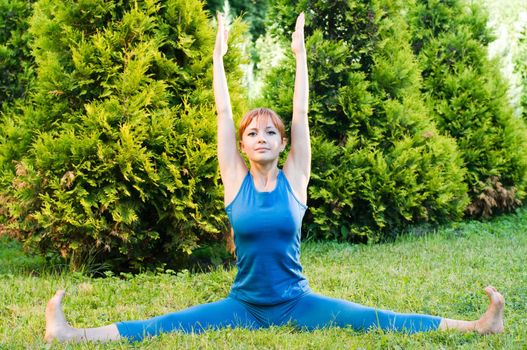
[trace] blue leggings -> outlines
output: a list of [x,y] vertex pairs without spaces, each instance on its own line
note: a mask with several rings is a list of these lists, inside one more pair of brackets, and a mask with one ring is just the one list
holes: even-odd
[[255,329],[291,324],[301,329],[312,330],[325,327],[350,327],[355,330],[367,330],[373,328],[378,328],[389,331],[400,331],[410,333],[428,331],[437,329],[441,321],[440,317],[416,314],[402,314],[363,306],[358,304],[343,300],[331,298],[309,292],[295,299],[277,305],[265,306],[252,304],[230,297],[214,302],[195,306],[187,309],[141,321],[134,321],[120,322],[116,324],[121,336],[134,341],[139,341],[146,337],[154,336],[166,332],[199,333],[208,329],[219,329],[229,327],[241,327],[249,329]]

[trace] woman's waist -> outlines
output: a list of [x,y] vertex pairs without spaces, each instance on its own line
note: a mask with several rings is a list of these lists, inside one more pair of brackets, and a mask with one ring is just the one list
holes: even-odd
[[276,305],[299,297],[311,291],[308,281],[304,276],[300,275],[289,279],[278,282],[274,281],[260,281],[247,279],[239,280],[235,280],[231,289],[230,296],[237,299],[257,305]]

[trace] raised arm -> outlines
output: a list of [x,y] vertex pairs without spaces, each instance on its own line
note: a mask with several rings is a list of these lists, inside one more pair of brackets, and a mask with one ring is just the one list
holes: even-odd
[[216,107],[218,116],[217,123],[217,141],[218,157],[222,181],[224,185],[224,200],[226,205],[232,201],[247,172],[246,166],[237,148],[236,141],[236,134],[233,119],[229,93],[223,62],[223,57],[227,51],[227,47],[228,31],[225,29],[223,16],[218,12],[218,30],[213,55],[213,85]]
[[296,59],[296,70],[293,103],[293,111],[291,127],[291,148],[288,157],[284,166],[284,172],[290,183],[295,193],[304,204],[307,200],[307,186],[309,181],[311,166],[311,151],[308,120],[308,97],[309,93],[307,63],[306,51],[304,41],[304,12],[298,16],[296,23],[295,30],[292,36],[292,42],[291,47]]

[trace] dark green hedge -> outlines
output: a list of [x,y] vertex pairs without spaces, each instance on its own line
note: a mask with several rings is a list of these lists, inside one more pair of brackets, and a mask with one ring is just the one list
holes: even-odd
[[29,25],[27,20],[31,17],[32,5],[34,1],[28,0],[0,0],[0,107],[0,111],[15,100],[25,98],[30,84],[34,77],[34,71],[33,67],[34,63],[29,47],[30,37],[27,31]]
[[520,205],[525,196],[527,181],[527,130],[524,120],[515,117],[508,101],[507,92],[508,87],[501,75],[498,62],[488,59],[487,45],[493,38],[487,27],[487,15],[479,6],[458,0],[441,1],[437,0],[418,0],[409,13],[412,32],[412,44],[422,69],[423,83],[423,90],[429,98],[428,102],[440,131],[455,138],[461,152],[467,172],[466,182],[469,190],[470,204],[467,208],[467,215],[478,217],[488,217],[494,214],[511,211]]
[[[176,264],[203,242],[218,239],[228,230],[223,209],[223,200],[216,160],[216,121],[212,90],[211,57],[215,34],[211,21],[200,1],[172,0],[164,2],[41,0],[36,2],[30,28],[34,40],[33,51],[38,71],[34,95],[29,104],[7,122],[5,136],[1,146],[1,162],[7,170],[2,174],[2,182],[9,185],[3,192],[1,205],[8,210],[10,228],[19,234],[27,246],[36,247],[44,252],[59,252],[76,269],[90,263],[109,262],[114,268],[135,269],[161,263]],[[234,45],[225,62],[230,81],[237,81],[242,77],[238,67],[242,61],[241,54]],[[235,113],[240,114],[244,108],[241,88],[233,84],[231,91]],[[234,29],[230,39],[236,43],[240,30]]]
[[[424,97],[420,92],[421,74],[410,46],[410,33],[402,17],[398,15],[400,9],[382,1],[340,1],[324,2],[302,1],[296,6],[288,5],[288,1],[279,1],[272,10],[271,18],[280,19],[276,28],[291,28],[295,18],[289,14],[305,11],[307,16],[307,45],[310,87],[310,118],[313,158],[312,179],[309,192],[309,213],[306,219],[307,234],[319,238],[376,241],[396,234],[411,224],[427,222],[440,222],[459,219],[467,203],[466,190],[463,180],[465,171],[454,140],[438,131],[424,103]],[[266,102],[287,119],[291,114],[291,98],[294,75],[294,62],[290,56],[268,79],[264,95]],[[291,33],[278,30],[286,43]]]

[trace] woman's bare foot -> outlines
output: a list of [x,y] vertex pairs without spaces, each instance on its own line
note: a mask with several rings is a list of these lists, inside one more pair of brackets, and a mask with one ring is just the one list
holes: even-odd
[[54,296],[48,302],[45,315],[46,319],[46,330],[44,340],[50,344],[55,339],[61,342],[67,341],[76,338],[76,330],[70,326],[66,320],[63,312],[61,303],[65,293],[65,290],[58,290]]
[[503,332],[504,328],[503,323],[503,314],[505,303],[504,297],[492,286],[485,287],[485,289],[490,301],[488,309],[480,319],[476,321],[475,326],[475,330],[481,334],[486,334],[499,333]]

